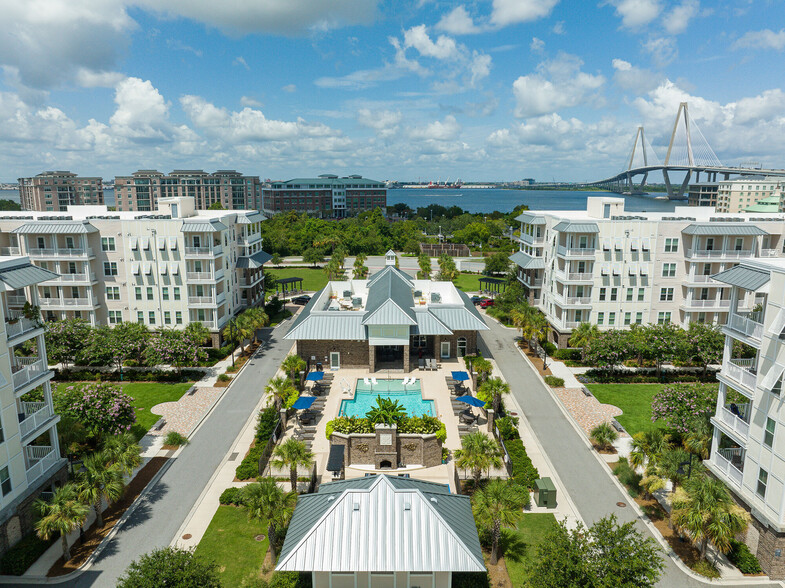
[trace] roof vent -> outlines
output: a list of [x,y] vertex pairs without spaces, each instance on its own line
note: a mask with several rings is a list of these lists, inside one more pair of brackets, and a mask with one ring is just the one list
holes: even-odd
[[329,502],[335,500],[335,496],[332,495],[327,498],[328,503]]
[[431,302],[433,303],[437,303],[441,302],[441,296],[439,293],[433,292],[431,294]]
[[356,501],[353,505],[353,510],[355,511],[359,511],[360,509],[360,504],[357,502]]
[[431,497],[430,500],[431,502],[436,503],[437,503],[437,499],[435,497]]
[[411,509],[411,504],[407,502],[407,503],[404,504],[404,510],[406,511],[410,511]]

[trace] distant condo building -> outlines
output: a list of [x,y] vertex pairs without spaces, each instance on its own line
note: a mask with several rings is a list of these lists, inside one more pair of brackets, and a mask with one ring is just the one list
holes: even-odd
[[38,267],[49,271],[51,276],[37,284],[38,304],[45,320],[81,318],[93,325],[112,325],[128,321],[144,324],[152,330],[160,328],[183,328],[191,322],[199,321],[211,331],[214,345],[219,345],[221,330],[228,320],[246,307],[262,305],[264,301],[264,274],[261,266],[271,257],[262,250],[260,226],[263,216],[256,210],[209,211],[195,210],[193,198],[165,198],[158,201],[157,213],[108,211],[106,206],[69,207],[67,214],[4,212],[0,219],[0,255],[26,255]]
[[32,177],[18,179],[21,209],[26,210],[52,212],[58,212],[65,211],[69,205],[99,205],[104,203],[104,195],[101,177],[82,177],[69,171],[47,171]]
[[[589,197],[586,211],[526,211],[516,219],[521,222],[520,250],[510,257],[516,265],[518,278],[526,290],[529,301],[544,312],[551,326],[549,339],[565,347],[572,331],[582,322],[597,324],[601,330],[629,327],[633,324],[674,322],[685,327],[691,322],[726,323],[731,302],[729,285],[713,280],[713,275],[730,268],[742,260],[758,257],[785,257],[785,214],[720,214],[709,208],[677,207],[673,213],[625,213],[623,198]],[[751,310],[752,301],[747,301],[746,310]]]
[[770,197],[775,193],[779,193],[785,185],[785,179],[781,178],[750,177],[718,182],[717,203],[716,208],[717,212],[733,213],[742,212],[749,207],[756,204],[762,200]]
[[706,207],[715,208],[717,205],[718,190],[719,184],[715,182],[704,182],[689,185],[688,192],[688,206],[693,207]]
[[367,179],[357,175],[343,177],[327,174],[314,178],[301,178],[280,182],[271,182],[263,188],[263,210],[268,215],[291,211],[312,214],[325,218],[342,218],[355,215],[363,211],[379,208],[384,212],[387,204],[386,199],[387,190],[385,182]]
[[156,211],[160,200],[165,198],[180,197],[194,198],[196,209],[204,210],[218,202],[226,210],[261,210],[261,183],[258,176],[245,176],[234,170],[219,170],[213,173],[208,173],[201,170],[175,170],[167,175],[155,170],[140,170],[128,176],[116,176],[115,181],[115,190],[116,210],[121,211]]

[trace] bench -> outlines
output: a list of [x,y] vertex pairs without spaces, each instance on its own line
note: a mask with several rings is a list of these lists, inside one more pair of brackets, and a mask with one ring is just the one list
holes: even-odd
[[615,430],[622,433],[626,432],[626,431],[622,425],[615,419],[613,419],[611,423]]
[[156,424],[154,427],[155,432],[156,431],[161,431],[166,424],[166,422],[165,418],[161,418]]

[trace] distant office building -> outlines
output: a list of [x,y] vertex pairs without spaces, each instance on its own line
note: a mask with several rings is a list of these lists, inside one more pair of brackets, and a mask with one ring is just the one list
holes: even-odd
[[163,198],[182,197],[194,198],[196,209],[204,210],[218,202],[226,210],[259,210],[261,206],[261,183],[258,176],[245,176],[234,170],[219,170],[213,173],[208,173],[201,170],[175,170],[167,175],[155,170],[140,170],[128,176],[116,176],[115,181],[115,191],[116,207],[118,211],[155,211],[159,200]]
[[719,184],[715,182],[706,182],[704,183],[698,183],[689,185],[688,192],[688,206],[716,208],[717,202],[718,190]]
[[386,198],[387,192],[385,182],[367,179],[357,174],[342,178],[328,173],[315,178],[299,178],[281,182],[272,182],[263,188],[263,211],[269,215],[292,211],[313,214],[326,218],[341,218],[355,215],[360,212],[377,208],[386,209]]
[[69,205],[99,205],[104,203],[102,177],[81,177],[69,171],[47,171],[32,177],[18,179],[21,209],[28,210],[58,212],[66,210]]
[[749,177],[733,180],[722,181],[718,183],[718,190],[716,212],[736,213],[744,211],[748,207],[772,195],[775,191],[779,192],[785,182],[782,178]]

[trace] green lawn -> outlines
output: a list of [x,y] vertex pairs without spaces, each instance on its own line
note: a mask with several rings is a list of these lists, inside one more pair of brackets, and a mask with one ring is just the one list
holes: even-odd
[[246,510],[239,507],[220,505],[196,550],[196,554],[217,562],[219,567],[222,586],[242,586],[244,581],[255,578],[262,566],[268,547],[268,540],[256,541],[254,536],[267,533],[266,524],[248,521]]
[[480,274],[466,273],[460,273],[454,283],[457,288],[467,292],[475,292],[480,290],[479,278],[484,277]]
[[[191,386],[193,382],[170,384],[172,383],[142,382],[132,382],[124,383],[114,382],[113,384],[121,385],[125,393],[129,395],[134,399],[133,404],[136,410],[136,422],[132,427],[132,431],[139,440],[157,422],[160,417],[151,413],[149,408],[164,402],[177,401]],[[59,383],[58,388],[70,385],[72,383]],[[188,433],[183,430],[183,434]]]
[[[323,288],[327,283],[327,275],[321,268],[317,269],[303,268],[288,268],[284,267],[278,268],[273,267],[268,271],[268,275],[275,276],[276,279],[280,279],[294,277],[299,277],[303,279],[303,290],[310,291],[317,291]],[[274,295],[270,292],[270,296]]]
[[617,417],[618,422],[632,435],[639,432],[661,427],[662,425],[651,421],[651,403],[654,396],[663,389],[664,385],[660,384],[587,384],[586,386],[601,403],[614,405],[622,410],[623,414]]
[[525,513],[516,532],[505,529],[503,538],[504,558],[512,585],[517,587],[526,585],[528,581],[527,567],[533,563],[537,548],[550,528],[557,525],[555,515],[548,513]]

